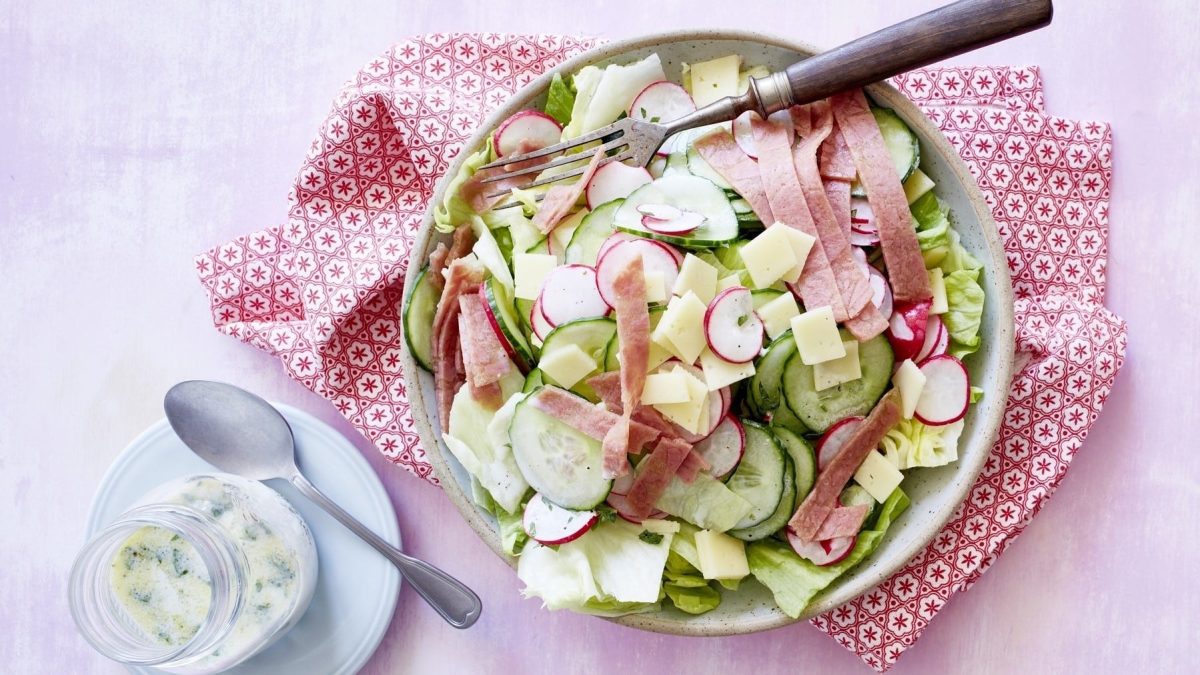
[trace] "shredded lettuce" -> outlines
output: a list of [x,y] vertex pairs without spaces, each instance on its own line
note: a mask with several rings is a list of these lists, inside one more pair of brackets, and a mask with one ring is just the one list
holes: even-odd
[[944,276],[948,311],[940,316],[949,332],[951,340],[949,351],[952,355],[960,358],[977,350],[981,342],[979,333],[981,325],[985,295],[979,283],[981,269],[961,269]]
[[910,206],[915,222],[917,235],[926,267],[942,269],[945,281],[949,311],[941,317],[949,330],[952,343],[949,350],[952,355],[962,357],[977,350],[980,343],[979,332],[983,309],[984,293],[979,283],[982,266],[961,244],[959,235],[951,226],[946,209],[932,192],[928,192]]
[[666,582],[663,586],[666,595],[677,609],[686,613],[696,615],[705,613],[714,609],[721,603],[721,594],[706,582],[700,585],[691,586],[683,585],[673,582]]
[[572,85],[575,91],[575,96],[570,115],[570,121],[565,125],[561,136],[564,141],[578,136],[583,133],[584,116],[589,105],[603,76],[605,71],[594,66],[585,66],[572,77]]
[[[521,501],[529,487],[518,467],[512,453],[506,430],[513,411],[524,395],[517,393],[509,397],[501,408],[495,411],[471,396],[470,387],[463,387],[455,394],[450,414],[449,433],[443,435],[447,447],[463,466],[491,496],[498,508],[511,513],[518,511]],[[519,391],[524,381],[515,368],[500,383],[503,392]]]
[[576,98],[576,94],[574,88],[564,80],[559,73],[555,73],[548,90],[544,111],[562,125],[567,125],[572,117],[572,111]]
[[433,212],[435,226],[438,231],[446,233],[452,232],[460,225],[476,214],[472,207],[460,195],[463,184],[483,165],[494,159],[493,140],[489,134],[484,148],[466,158],[458,172],[448,185],[445,191],[442,203],[434,207]]
[[673,539],[663,575],[664,591],[668,599],[681,611],[692,614],[701,614],[716,608],[721,603],[721,595],[702,575],[698,568],[699,558],[694,539],[698,528],[686,523],[680,523],[680,530]]
[[752,505],[720,482],[707,474],[700,473],[690,485],[677,477],[672,478],[666,490],[656,504],[659,509],[701,527],[719,532],[724,532],[732,528],[752,510]]
[[932,427],[912,419],[903,420],[887,432],[880,443],[880,449],[888,460],[899,469],[906,470],[915,467],[932,467],[941,466],[955,461],[958,457],[957,448],[964,424],[962,420],[948,425]]
[[845,559],[833,565],[821,567],[799,557],[787,544],[774,539],[767,539],[751,543],[746,549],[751,574],[772,592],[779,607],[791,617],[798,618],[815,596],[848,570],[859,563],[874,551],[890,525],[910,505],[908,498],[898,487],[881,506],[878,518],[872,529],[860,531],[855,547]]
[[950,243],[951,226],[945,209],[931,191],[915,201],[910,208],[916,224],[917,237],[925,260],[926,267],[936,267],[947,254]]
[[653,53],[642,60],[625,65],[611,64],[601,70],[591,66],[583,68],[574,77],[576,96],[571,113],[570,123],[564,128],[562,138],[566,140],[600,128],[617,120],[626,110],[637,94],[649,84],[666,79],[659,56]]
[[476,240],[472,250],[491,274],[499,282],[511,290],[514,286],[514,280],[503,252],[492,232],[486,224],[480,217],[472,215],[470,221]]
[[520,554],[528,541],[528,536],[524,530],[522,522],[523,508],[519,507],[513,513],[497,508],[495,514],[498,522],[502,545],[506,553],[515,556]]

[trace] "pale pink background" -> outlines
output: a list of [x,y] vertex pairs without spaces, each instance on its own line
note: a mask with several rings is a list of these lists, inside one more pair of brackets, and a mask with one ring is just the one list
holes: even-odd
[[[192,253],[280,219],[295,171],[336,89],[365,62],[403,34],[441,30],[589,32],[614,38],[664,28],[721,26],[765,30],[828,46],[939,4],[935,1],[782,3],[690,1],[419,3],[376,0],[351,9],[341,3],[96,3],[4,3],[0,11],[0,398],[0,671],[18,673],[116,672],[77,636],[65,605],[65,573],[80,541],[88,500],[107,465],[127,442],[161,415],[161,395],[174,381],[198,377],[229,380],[312,412],[349,434],[354,433],[325,402],[287,379],[272,359],[212,331],[205,298],[191,271]],[[1114,123],[1115,150],[1108,302],[1131,326],[1129,358],[1098,425],[1059,492],[1036,521],[973,590],[954,599],[894,672],[1165,672],[1191,670],[1200,606],[1196,521],[1200,498],[1196,288],[1200,288],[1198,84],[1193,71],[1200,60],[1194,2],[1059,1],[1055,25],[1042,32],[959,60],[1042,65],[1051,113]],[[442,565],[478,589],[486,607],[480,623],[467,633],[447,628],[406,586],[390,632],[367,672],[679,672],[684,673],[867,672],[857,659],[805,624],[742,638],[690,639],[644,634],[585,617],[548,613],[520,598],[515,577],[467,528],[438,490],[387,464],[359,440],[393,496],[409,550]]]

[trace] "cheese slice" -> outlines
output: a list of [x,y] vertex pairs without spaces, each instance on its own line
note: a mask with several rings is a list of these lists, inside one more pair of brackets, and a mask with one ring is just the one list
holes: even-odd
[[797,261],[796,265],[786,272],[781,278],[788,283],[796,283],[800,277],[806,260],[816,240],[815,238],[799,229],[779,223],[787,228],[783,231],[787,234],[792,247],[793,253]]
[[832,308],[827,306],[812,309],[792,318],[790,323],[802,362],[807,366],[844,357],[846,350],[833,317]]
[[657,404],[652,406],[670,420],[675,423],[693,433],[701,433],[701,428],[708,429],[704,426],[707,409],[707,401],[708,389],[705,384],[690,373],[677,366],[672,372],[679,373],[684,377],[687,394],[686,402]]
[[862,375],[861,366],[859,358],[859,342],[851,340],[852,341],[843,341],[845,356],[813,365],[814,390],[821,391],[848,382],[860,379]]
[[935,268],[927,271],[930,286],[932,294],[932,303],[928,313],[932,314],[942,314],[948,312],[948,303],[945,285],[943,270],[939,268]]
[[708,391],[715,391],[754,375],[755,369],[753,361],[742,363],[731,363],[721,358],[714,353],[710,349],[706,348],[699,357]]
[[690,92],[697,108],[703,107],[722,98],[737,95],[738,79],[741,59],[739,55],[734,54],[690,65]]
[[695,533],[695,541],[700,570],[704,579],[742,579],[750,573],[744,543],[740,540],[726,534],[707,530],[701,530]]
[[796,257],[791,236],[785,231],[791,228],[781,223],[775,223],[740,248],[739,253],[749,273],[755,288],[764,288],[772,285],[800,263]]
[[911,359],[906,359],[898,368],[893,376],[892,380],[900,394],[903,414],[906,419],[912,418],[927,378]]
[[668,296],[663,272],[656,270],[648,270],[644,272],[644,280],[646,292],[646,298],[647,302],[653,304],[665,302]]
[[514,256],[515,282],[515,298],[534,300],[538,297],[543,282],[550,272],[559,265],[556,255],[519,253]]
[[564,388],[571,388],[588,375],[597,369],[596,361],[576,344],[570,344],[542,355],[537,367],[556,383]]
[[861,486],[878,502],[884,502],[900,484],[904,475],[878,451],[871,451],[855,473],[853,479]]
[[688,364],[694,363],[706,345],[703,323],[704,316],[707,306],[690,290],[686,295],[671,300],[658,325],[651,335],[652,341],[656,342],[671,351],[682,361]]
[[792,318],[799,315],[800,311],[794,296],[791,292],[785,292],[759,307],[756,312],[762,322],[769,337],[775,339],[790,329],[790,323]]
[[910,205],[926,193],[934,188],[935,184],[933,180],[919,169],[916,169],[910,177],[904,182],[903,187],[906,195],[907,201]]
[[705,304],[710,303],[717,293],[718,269],[693,254],[688,253],[685,257],[675,281],[672,291],[674,295],[682,297],[691,291]]
[[717,283],[717,293],[733,287],[741,286],[742,284],[740,277],[736,274],[733,274],[720,278]]
[[645,405],[683,403],[688,401],[689,394],[687,386],[686,374],[679,370],[674,370],[667,372],[647,375],[640,402]]

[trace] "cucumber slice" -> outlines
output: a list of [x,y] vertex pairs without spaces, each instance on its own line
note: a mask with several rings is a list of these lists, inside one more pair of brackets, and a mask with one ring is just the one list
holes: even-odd
[[[737,239],[739,235],[737,218],[724,192],[710,181],[690,175],[667,175],[639,188],[624,201],[614,216],[613,225],[619,230],[639,236],[647,237],[682,246],[704,248],[716,246]],[[650,231],[642,225],[642,214],[637,208],[644,204],[665,204],[685,210],[699,213],[705,217],[704,223],[687,236],[666,235]]]
[[[616,321],[606,318],[589,318],[568,322],[553,329],[546,337],[541,348],[541,353],[545,354],[559,347],[574,344],[590,356],[598,365],[596,373],[606,368],[608,347],[609,343],[614,340],[616,333]],[[569,390],[594,402],[599,400],[592,388],[586,384],[587,376]],[[547,380],[553,380],[547,376]]]
[[765,354],[758,359],[755,366],[756,371],[749,383],[749,395],[754,396],[754,402],[758,410],[765,413],[775,410],[783,404],[782,388],[785,369],[790,359],[798,350],[790,329],[770,343]]
[[682,151],[673,151],[667,156],[665,168],[664,167],[663,176],[676,175],[692,175],[688,168],[688,163],[686,153]]
[[574,232],[565,250],[564,259],[567,264],[578,264],[595,265],[600,247],[607,238],[613,234],[613,217],[623,200],[614,200],[600,205],[585,216]]
[[798,505],[794,471],[791,460],[785,457],[784,489],[780,501],[772,515],[757,525],[745,529],[731,530],[727,534],[747,542],[756,541],[768,537],[786,526]]
[[784,291],[770,288],[751,290],[752,300],[752,307],[756,310],[765,304],[783,295]]
[[775,427],[773,430],[778,441],[790,458],[795,474],[795,486],[797,501],[802,501],[808,494],[815,483],[817,472],[817,465],[815,453],[813,446],[801,436],[786,428]]
[[787,403],[796,416],[815,432],[822,433],[831,425],[844,417],[867,414],[883,394],[891,378],[894,361],[893,351],[886,337],[881,335],[859,345],[859,354],[862,378],[817,392],[814,388],[813,368],[803,364],[797,355],[789,359],[784,371],[783,390]]
[[735,525],[734,530],[743,530],[764,522],[774,514],[783,497],[786,469],[786,458],[775,438],[766,427],[751,421],[744,421],[745,441],[745,450],[736,470],[726,482],[727,487],[752,505],[752,510]]
[[733,186],[729,183],[716,171],[709,164],[700,154],[694,146],[689,146],[686,155],[688,171],[692,174],[699,177],[707,179],[722,189],[728,191],[733,190]]
[[543,373],[538,369],[534,369],[526,376],[524,384],[522,388],[522,393],[530,393],[534,391],[545,384],[545,379]]
[[534,363],[534,357],[532,349],[525,336],[519,316],[512,299],[509,290],[494,277],[489,277],[484,283],[484,295],[502,333],[519,357],[528,365]]
[[439,291],[434,287],[428,274],[430,268],[426,267],[418,275],[405,301],[402,316],[406,344],[419,366],[432,373],[432,326],[437,304],[440,297]]
[[873,107],[872,112],[879,127],[896,169],[898,176],[902,182],[908,179],[917,168],[920,161],[920,152],[918,139],[916,135],[901,119],[892,109]]
[[515,460],[522,474],[534,489],[546,499],[563,508],[579,510],[587,510],[598,506],[609,494],[613,481],[604,478],[602,470],[603,454],[601,443],[537,409],[529,402],[541,389],[535,389],[528,397],[517,405],[510,423],[508,432]]
[[867,514],[864,520],[864,528],[870,525],[871,519],[875,514],[878,504],[872,496],[861,485],[853,484],[844,489],[839,498],[839,502],[846,506],[865,505],[869,508]]
[[800,435],[810,433],[810,429],[791,410],[788,406],[785,400],[776,408],[771,413],[770,426],[773,428],[783,428]]

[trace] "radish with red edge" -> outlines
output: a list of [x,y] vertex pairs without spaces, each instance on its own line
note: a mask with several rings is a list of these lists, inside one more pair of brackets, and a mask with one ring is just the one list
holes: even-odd
[[548,323],[557,326],[578,319],[600,317],[606,316],[610,308],[598,291],[596,271],[588,265],[572,264],[554,268],[543,282],[540,298],[540,310]]
[[594,209],[600,205],[613,200],[627,197],[638,188],[653,181],[651,175],[645,168],[629,166],[620,162],[609,162],[599,167],[594,173],[585,190],[587,204],[589,209]]
[[818,470],[823,470],[849,440],[865,418],[859,416],[853,416],[842,419],[826,430],[816,443],[815,450],[817,456]]
[[878,228],[873,211],[865,198],[853,197],[850,202],[852,210],[850,240],[854,246],[873,246],[879,244],[880,240]]
[[541,298],[540,294],[531,307],[530,314],[530,326],[534,335],[540,340],[544,341],[547,335],[553,330],[555,326],[547,321],[544,314],[541,309]]
[[508,357],[522,370],[526,370],[524,360],[520,358],[516,352],[501,328],[500,324],[492,309],[490,304],[487,299],[485,287],[482,283],[478,293],[490,326]]
[[747,111],[734,119],[732,126],[734,139],[737,145],[752,159],[758,159],[757,145],[754,138],[752,128],[752,119],[761,119],[755,111]]
[[562,129],[561,125],[549,115],[536,110],[522,110],[507,118],[497,129],[493,137],[493,142],[497,155],[501,157],[516,152],[519,146],[524,145],[524,152],[531,152],[559,142]]
[[868,282],[872,290],[872,303],[883,317],[891,317],[893,310],[893,295],[889,283],[883,274],[873,267],[869,267],[868,276]]
[[919,363],[931,357],[945,354],[948,349],[949,341],[948,331],[938,315],[930,315],[926,327],[924,343],[913,360]]
[[600,294],[609,306],[614,306],[617,293],[613,286],[617,277],[636,256],[642,258],[644,272],[656,271],[662,273],[665,287],[672,288],[679,272],[680,266],[669,247],[652,240],[638,238],[633,240],[618,243],[607,250],[600,258],[596,266],[597,282]]
[[654,123],[666,123],[684,116],[696,110],[696,106],[690,94],[680,85],[666,81],[658,81],[647,85],[632,101],[627,112],[629,117]]
[[567,543],[576,539],[588,531],[598,522],[599,517],[596,511],[578,511],[562,508],[543,498],[541,494],[537,494],[528,501],[523,514],[522,525],[527,536],[544,545],[558,545]]
[[661,234],[681,236],[692,232],[701,226],[707,219],[702,214],[689,211],[681,211],[678,216],[670,219],[664,219],[654,216],[643,214],[641,221],[642,226],[651,231]]
[[932,301],[926,300],[914,303],[909,302],[895,303],[889,322],[888,338],[894,352],[895,361],[899,362],[915,357],[924,342],[925,330]]
[[757,357],[762,349],[764,326],[753,307],[753,296],[748,288],[736,286],[722,291],[709,304],[705,314],[703,324],[708,345],[717,356],[730,363],[746,363]]
[[723,418],[730,413],[732,402],[732,396],[730,388],[728,386],[720,389],[722,406],[721,413],[718,417]]
[[857,541],[857,535],[842,537],[821,541],[803,541],[788,527],[787,532],[787,539],[793,550],[801,557],[819,566],[827,566],[835,564],[846,558],[854,548]]
[[674,206],[666,204],[642,204],[637,207],[638,212],[643,215],[643,219],[647,218],[664,221],[675,219],[682,215],[683,211]]
[[596,258],[598,260],[603,257],[606,252],[614,246],[625,241],[634,241],[641,240],[644,238],[622,232],[614,232],[605,239],[598,250]]
[[969,375],[964,364],[954,356],[945,354],[927,359],[918,366],[927,379],[918,399],[914,416],[921,422],[929,426],[940,426],[950,424],[963,418],[968,408],[970,397]]
[[708,472],[715,478],[722,479],[736,468],[745,450],[745,433],[742,424],[735,416],[726,415],[708,437],[695,444],[693,450],[710,465]]
[[653,511],[648,517],[642,518],[634,514],[633,508],[626,495],[620,494],[610,493],[605,501],[613,508],[622,519],[635,524],[640,524],[647,519],[660,519],[665,518],[669,515],[659,510]]
[[856,246],[852,246],[851,251],[865,279],[869,282],[873,268],[868,262],[866,253],[863,248]]

